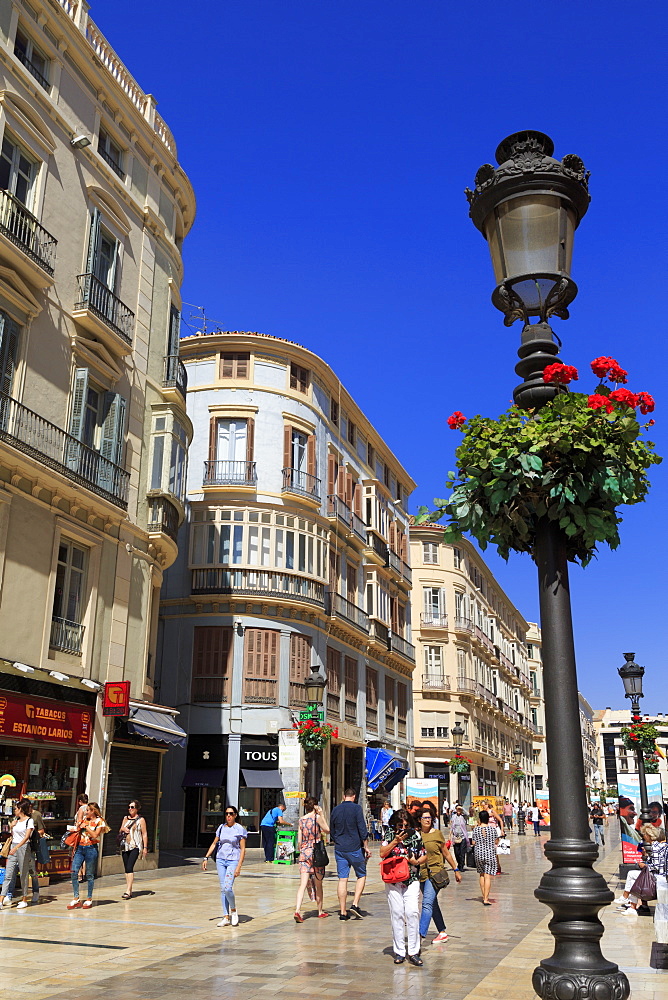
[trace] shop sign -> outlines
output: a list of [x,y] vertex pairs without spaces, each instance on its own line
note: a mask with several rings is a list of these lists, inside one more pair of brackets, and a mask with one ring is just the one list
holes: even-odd
[[[311,709],[307,709],[299,712],[299,721],[302,722],[307,721],[313,718],[313,713]],[[324,723],[325,715],[323,710],[317,710],[317,718],[320,723]]]
[[279,767],[282,771],[285,768],[301,768],[301,747],[297,744],[281,745],[279,748]]
[[6,693],[0,694],[0,736],[32,743],[45,743],[88,748],[91,744],[94,717],[89,707]]
[[279,766],[279,750],[278,746],[257,745],[241,745],[241,760],[240,767],[259,770],[264,769],[276,770]]
[[105,682],[103,701],[103,716],[116,716],[125,717],[129,716],[130,710],[130,681],[123,681],[121,682]]

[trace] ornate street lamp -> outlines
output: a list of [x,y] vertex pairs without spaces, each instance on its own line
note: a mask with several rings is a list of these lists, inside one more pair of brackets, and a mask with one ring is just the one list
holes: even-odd
[[465,733],[464,729],[458,721],[452,729],[451,733],[453,745],[455,749],[455,757],[461,757],[460,751]]
[[[518,813],[517,817],[518,829],[518,835],[525,835],[525,813],[522,806],[521,783],[519,779],[517,780],[518,792]],[[516,768],[519,768],[522,755],[522,748],[520,743],[516,743],[514,747],[513,754]]]
[[[641,721],[639,701],[643,696],[642,678],[646,669],[634,662],[634,653],[624,653],[625,663],[622,667],[618,668],[618,672],[623,681],[626,697],[632,700],[632,723]],[[649,823],[653,820],[649,810],[643,747],[639,745],[636,749],[636,759],[639,778],[639,787],[641,806],[640,818],[642,823]]]
[[305,681],[306,698],[307,702],[311,709],[311,716],[314,721],[319,721],[319,715],[320,707],[323,703],[324,691],[326,684],[326,680],[320,672],[317,665],[312,665],[311,672]]
[[[563,1000],[584,996],[604,1000],[625,1000],[631,988],[625,975],[602,955],[599,942],[604,930],[597,913],[615,898],[601,875],[592,868],[599,851],[591,841],[586,794],[565,538],[557,522],[542,518],[537,522],[534,555],[539,575],[540,612],[543,643],[546,739],[550,770],[551,838],[544,847],[552,867],[543,877],[534,895],[554,911],[549,927],[555,939],[555,952],[534,970],[533,986],[538,996]],[[515,404],[524,409],[539,408],[554,398],[563,387],[543,382],[542,373],[558,352],[558,345],[548,321],[553,314],[564,319],[578,290],[570,275],[574,233],[589,205],[588,176],[581,158],[571,153],[556,161],[552,139],[540,132],[525,131],[512,134],[499,145],[496,154],[498,168],[486,163],[477,171],[474,190],[467,189],[471,219],[488,241],[497,284],[492,296],[493,304],[504,313],[506,326],[520,319],[524,321],[516,373],[525,380],[514,391]]]

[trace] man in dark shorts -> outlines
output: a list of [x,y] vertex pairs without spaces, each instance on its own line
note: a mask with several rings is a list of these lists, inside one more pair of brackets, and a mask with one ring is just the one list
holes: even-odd
[[[330,834],[335,846],[335,858],[337,867],[338,883],[337,892],[340,909],[339,920],[348,920],[353,915],[357,920],[363,917],[359,904],[365,884],[366,874],[366,860],[371,856],[367,848],[368,832],[361,806],[355,802],[356,793],[352,788],[346,788],[343,801],[332,810],[330,821]],[[350,914],[346,910],[348,878],[352,866],[357,879],[355,887],[353,903],[350,908]]]

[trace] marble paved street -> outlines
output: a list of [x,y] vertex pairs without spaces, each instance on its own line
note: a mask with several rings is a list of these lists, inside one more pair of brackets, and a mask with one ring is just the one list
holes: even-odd
[[[504,875],[494,881],[491,908],[482,907],[476,873],[467,872],[461,885],[451,884],[440,896],[450,938],[444,945],[432,946],[433,927],[423,948],[424,967],[393,966],[389,917],[375,850],[362,906],[367,916],[361,921],[340,922],[337,917],[336,880],[330,874],[325,883],[325,900],[332,916],[318,920],[307,902],[303,908],[304,924],[296,925],[292,917],[297,880],[297,868],[250,863],[236,883],[240,926],[217,929],[221,909],[217,875],[188,867],[173,877],[140,876],[135,885],[137,895],[130,902],[120,901],[123,885],[117,880],[102,879],[96,884],[95,905],[90,911],[66,911],[69,895],[56,891],[38,906],[19,911],[13,907],[0,913],[3,967],[19,975],[22,993],[34,1000],[90,1000],[104,996],[126,1000],[182,1000],[186,989],[190,1000],[209,1000],[213,997],[235,1000],[279,994],[283,1000],[296,1000],[308,995],[353,1000],[371,997],[394,997],[418,989],[420,1000],[532,1000],[530,981],[534,965],[552,951],[545,907],[534,899],[533,891],[546,865],[538,839],[512,837],[512,855],[502,858]],[[630,975],[633,1000],[667,1000],[668,974],[647,968],[653,935],[651,919],[630,919],[608,908],[603,950]],[[599,866],[613,889],[617,890],[618,845],[612,836]]]

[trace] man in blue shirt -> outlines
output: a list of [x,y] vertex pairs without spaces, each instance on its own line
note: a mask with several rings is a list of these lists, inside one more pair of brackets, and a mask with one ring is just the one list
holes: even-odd
[[262,820],[260,825],[260,829],[262,837],[262,844],[265,855],[265,862],[272,862],[274,858],[276,834],[276,825],[283,825],[290,826],[289,821],[283,819],[283,814],[286,809],[286,804],[281,804],[268,811]]
[[[339,920],[349,920],[351,915],[358,919],[363,917],[359,904],[365,884],[366,872],[366,861],[371,854],[367,849],[368,832],[361,806],[355,802],[356,792],[349,788],[344,791],[344,800],[332,810],[330,821],[330,834],[335,846],[335,858],[337,866],[338,884],[337,892],[340,909]],[[346,910],[348,877],[352,865],[357,879],[354,892],[354,898],[349,914]]]

